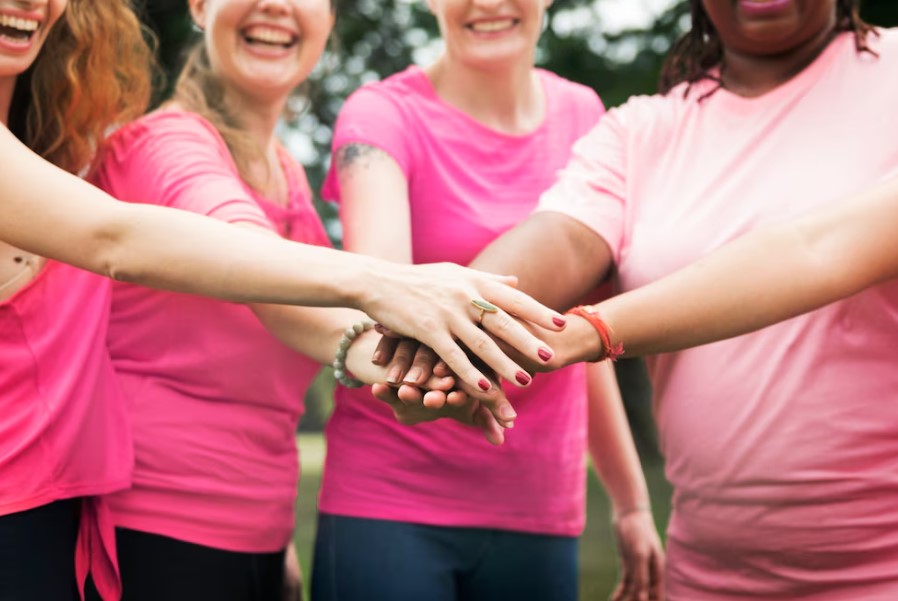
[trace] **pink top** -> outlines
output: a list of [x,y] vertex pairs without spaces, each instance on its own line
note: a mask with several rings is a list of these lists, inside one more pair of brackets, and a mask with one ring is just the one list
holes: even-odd
[[[155,291],[125,284],[115,284],[108,343],[133,419],[136,462],[133,489],[109,499],[117,525],[213,547],[242,552],[270,552],[284,548],[292,534],[298,473],[295,433],[305,391],[320,366],[286,347],[267,332],[248,307],[198,297]],[[211,125],[191,112],[154,112],[117,132],[97,177],[98,184],[116,197],[188,210],[230,222],[247,222],[275,230],[293,239],[323,245],[327,239],[312,205],[302,168],[282,153],[291,195],[287,208],[268,203],[241,181],[224,142]]]
[[[105,344],[110,298],[110,280],[51,260],[36,279],[0,304],[0,482],[0,516],[20,512],[63,499],[100,495],[125,488],[130,485],[133,462],[132,442],[125,409]],[[111,529],[101,527],[102,508],[86,504],[79,538],[78,575],[82,583],[88,567],[94,567],[97,586],[110,599],[110,590],[118,590],[113,548]]]
[[[389,407],[372,398],[368,389],[337,391],[335,412],[328,425],[328,447],[319,509],[334,514],[451,526],[489,527],[561,535],[578,535],[584,523],[585,409],[585,376],[581,366],[554,374],[538,377],[527,391],[509,387],[509,397],[519,414],[514,431],[501,449],[489,446],[478,431],[447,420],[410,427],[397,424]],[[573,142],[597,122],[604,109],[594,91],[540,70],[547,101],[547,116],[541,125],[529,135],[513,136],[497,133],[440,100],[422,69],[413,67],[382,82],[362,88],[350,97],[338,117],[333,148],[358,142],[381,148],[395,158],[409,181],[414,262],[450,261],[467,265],[489,242],[527,216],[560,167],[567,162]],[[331,170],[323,194],[339,200],[337,178]]]
[[[649,362],[656,393],[655,410],[669,479],[675,487],[674,512],[669,529],[669,599],[695,601],[746,598],[773,600],[898,600],[898,365],[898,281],[753,334],[683,352],[661,355]],[[666,95],[635,98],[609,115],[575,147],[575,156],[556,186],[544,195],[539,209],[566,213],[594,229],[612,247],[623,290],[633,289],[668,274],[762,224],[789,219],[866,189],[898,172],[898,30],[890,30],[872,44],[881,58],[856,52],[852,34],[839,35],[814,63],[781,87],[752,100],[719,89],[702,102],[696,100],[715,85],[701,82],[685,100],[683,85]]]

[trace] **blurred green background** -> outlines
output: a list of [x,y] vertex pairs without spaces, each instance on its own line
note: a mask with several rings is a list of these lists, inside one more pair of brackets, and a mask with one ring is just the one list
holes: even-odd
[[[283,125],[282,136],[289,149],[306,167],[313,190],[317,190],[328,165],[332,124],[346,96],[362,84],[398,72],[413,62],[426,63],[435,57],[440,47],[435,21],[422,0],[339,0],[337,25],[332,45],[316,71],[296,119]],[[595,88],[608,107],[623,103],[630,95],[653,93],[665,51],[688,24],[688,4],[681,0],[554,0],[539,48],[538,64],[565,77]],[[314,536],[316,497],[324,451],[321,429],[332,407],[333,378],[325,369],[311,388],[299,438],[303,470],[298,503],[296,539],[304,569],[308,572],[311,543]],[[649,403],[650,391],[641,361],[626,360],[617,365],[628,414],[647,477],[658,527],[664,531],[669,513],[670,489],[663,476],[663,464],[656,448]],[[608,519],[609,504],[594,475],[589,476],[588,524],[581,543],[581,599],[606,599],[616,580],[616,561]],[[170,79],[177,70],[183,49],[196,34],[190,24],[185,0],[137,0],[143,19],[158,36],[160,60]],[[862,16],[871,23],[883,26],[898,26],[898,0],[868,0],[862,3]],[[335,243],[340,244],[340,230],[334,207],[315,201]],[[166,87],[161,85],[160,98],[164,96]]]

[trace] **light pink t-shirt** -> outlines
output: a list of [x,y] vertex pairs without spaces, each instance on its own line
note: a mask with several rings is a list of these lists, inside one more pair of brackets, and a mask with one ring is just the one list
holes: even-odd
[[[581,366],[536,379],[527,391],[508,387],[509,398],[520,415],[503,448],[491,447],[477,430],[446,420],[410,427],[397,424],[389,407],[372,398],[369,389],[337,389],[335,412],[327,426],[328,448],[319,506],[326,513],[448,526],[486,527],[562,535],[578,535],[584,523],[585,409],[585,376]],[[409,183],[414,262],[448,261],[467,265],[490,241],[526,217],[535,206],[540,193],[554,182],[556,171],[567,162],[573,142],[596,123],[604,109],[594,91],[540,70],[547,101],[547,116],[538,129],[528,135],[512,136],[495,132],[439,99],[422,69],[413,67],[378,84],[363,87],[349,98],[337,121],[333,148],[359,142],[384,149],[399,163]],[[323,192],[326,198],[340,199],[337,178],[331,170]]]
[[[302,396],[320,366],[277,341],[246,306],[186,295],[156,291],[125,284],[115,284],[108,343],[133,421],[136,462],[133,489],[110,498],[116,525],[239,552],[269,552],[284,549],[292,534],[298,472],[295,430],[303,409]],[[118,198],[183,209],[231,222],[248,222],[272,229],[292,239],[324,245],[328,241],[311,202],[302,168],[282,153],[291,194],[287,208],[269,203],[241,181],[223,140],[209,123],[189,112],[168,111],[152,113],[117,132],[97,177],[99,185]]]
[[[10,298],[0,302],[0,515],[16,513],[64,499],[101,495],[129,487],[133,463],[133,449],[126,411],[105,344],[110,302],[111,281],[99,276],[50,260],[36,278]],[[89,568],[100,591],[114,598],[118,587],[113,534],[104,508],[90,500],[83,509],[77,559],[77,573],[82,584]]]
[[[652,359],[649,367],[655,387],[655,411],[669,479],[675,487],[674,510],[669,529],[669,580],[671,601],[739,599],[872,601],[898,598],[898,285],[891,282],[814,312],[746,336]],[[575,146],[574,159],[541,201],[540,210],[567,213],[595,230],[612,248],[623,291],[659,279],[762,224],[790,219],[865,189],[898,173],[898,30],[888,30],[871,44],[881,57],[856,52],[852,34],[839,35],[814,63],[781,87],[751,100],[720,89],[698,102],[715,84],[699,83],[685,100],[683,85],[664,96],[640,97],[611,112]]]

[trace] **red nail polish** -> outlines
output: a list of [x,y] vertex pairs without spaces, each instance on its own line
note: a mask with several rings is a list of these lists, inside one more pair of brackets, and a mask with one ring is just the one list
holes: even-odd
[[552,357],[552,353],[548,349],[544,347],[540,347],[538,350],[538,356],[544,361],[549,361]]
[[520,385],[524,386],[528,385],[531,381],[531,377],[526,372],[520,371],[516,373],[515,378]]
[[482,390],[484,391],[488,391],[489,390],[491,386],[489,382],[485,379],[481,379],[478,383],[478,387]]
[[552,320],[555,325],[559,327],[562,327],[566,325],[566,321],[564,318],[560,317],[553,317]]

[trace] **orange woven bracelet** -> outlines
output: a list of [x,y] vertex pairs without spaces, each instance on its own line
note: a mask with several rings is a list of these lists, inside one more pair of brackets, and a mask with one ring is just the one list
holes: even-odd
[[600,338],[602,345],[602,350],[599,356],[594,362],[599,362],[608,359],[614,361],[624,353],[624,349],[622,343],[612,345],[608,326],[600,317],[596,307],[591,305],[582,305],[573,308],[567,311],[565,315],[576,315],[584,318],[594,327]]

